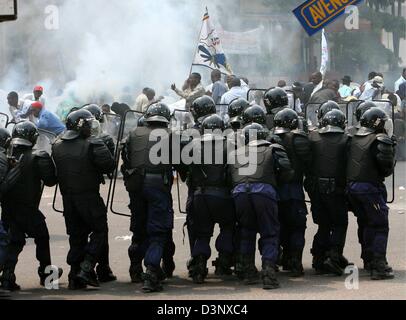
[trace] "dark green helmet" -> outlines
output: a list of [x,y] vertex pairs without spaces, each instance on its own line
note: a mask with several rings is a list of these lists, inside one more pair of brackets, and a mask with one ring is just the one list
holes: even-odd
[[211,131],[218,130],[224,130],[224,122],[221,117],[216,114],[208,116],[203,122],[202,125],[202,130],[213,130]]
[[322,104],[317,113],[319,122],[320,124],[322,120],[327,113],[333,110],[340,110],[338,103],[335,102],[330,100]]
[[260,124],[256,123],[252,123],[244,128],[242,132],[243,135],[245,139],[245,144],[248,144],[253,141],[265,140],[269,137],[269,132],[265,127]]
[[266,123],[266,115],[263,109],[258,105],[254,105],[254,106],[247,108],[243,114],[243,124],[246,125],[252,123],[256,123],[261,125],[265,125]]
[[281,88],[275,88],[267,91],[264,96],[264,104],[268,113],[268,114],[272,113],[272,110],[285,107],[289,105],[289,100],[286,91]]
[[346,125],[346,117],[342,111],[340,110],[332,110],[325,115],[322,120],[322,129],[320,129],[319,133],[328,133],[332,132],[332,133],[336,132],[337,133],[344,133],[344,132]]
[[376,132],[378,131],[382,131],[385,129],[385,125],[388,120],[388,117],[386,113],[382,110],[378,108],[373,108],[365,112],[361,119],[361,125],[363,128],[367,128],[372,130]]
[[97,121],[102,122],[103,120],[103,112],[101,108],[97,105],[95,104],[91,104],[86,106],[82,109],[89,111],[94,117]]
[[145,114],[145,121],[146,123],[155,122],[167,124],[169,124],[171,117],[171,113],[169,108],[166,104],[162,103],[156,103],[149,106],[146,113]]
[[378,106],[374,102],[368,101],[367,101],[358,105],[355,111],[355,115],[358,122],[360,122],[362,117],[366,111],[367,111]]
[[21,146],[32,147],[36,144],[39,134],[37,127],[32,122],[28,121],[24,121],[15,125],[12,135],[12,140],[11,142],[13,146]]
[[214,101],[211,97],[205,95],[201,97],[196,99],[192,104],[190,111],[195,120],[196,120],[200,119],[209,115],[216,114],[217,110],[216,109],[216,105]]
[[280,134],[290,132],[291,130],[295,130],[298,128],[299,122],[298,124],[299,120],[298,114],[293,110],[288,108],[285,108],[277,113],[274,118],[275,134]]

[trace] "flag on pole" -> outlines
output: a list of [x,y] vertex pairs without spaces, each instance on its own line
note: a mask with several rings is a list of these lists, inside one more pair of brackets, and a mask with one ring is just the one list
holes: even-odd
[[203,18],[203,22],[201,32],[199,38],[198,48],[197,49],[192,66],[204,66],[213,69],[219,70],[224,74],[232,75],[232,71],[225,54],[222,45],[221,41],[211,21],[207,8],[206,12]]
[[321,46],[322,50],[321,57],[321,66],[320,71],[324,77],[326,73],[328,68],[329,58],[329,51],[328,44],[325,32],[325,29],[323,29],[322,32],[322,42]]

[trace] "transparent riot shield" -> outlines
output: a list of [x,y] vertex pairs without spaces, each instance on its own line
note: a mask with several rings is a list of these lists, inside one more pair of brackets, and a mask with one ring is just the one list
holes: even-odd
[[[373,101],[377,106],[379,108],[385,112],[388,115],[389,119],[387,122],[386,129],[388,135],[392,137],[394,133],[395,115],[395,106],[388,100],[373,100]],[[391,204],[395,202],[396,190],[396,166],[395,168],[395,172],[392,176],[392,177],[385,180],[385,183],[387,188],[388,194],[391,194],[391,199],[390,197],[386,203]]]
[[223,120],[226,124],[229,120],[228,111],[228,105],[226,104],[216,104],[216,109],[217,115],[219,115]]
[[305,105],[304,110],[305,119],[307,120],[309,129],[312,129],[317,128],[318,124],[318,112],[321,106],[321,104],[319,103],[307,103],[309,104]]
[[[265,108],[263,101],[264,94],[268,91],[272,89],[274,89],[274,87],[271,88],[267,89],[260,89],[254,88],[249,90],[247,94],[247,100],[251,103],[255,102],[254,103],[261,106]],[[289,107],[294,110],[298,112],[297,105],[297,98],[295,94],[292,90],[285,90],[288,96],[289,103]]]
[[1,113],[0,114],[0,128],[7,128],[7,126],[9,122],[9,116],[7,114]]
[[107,199],[107,206],[113,214],[126,217],[131,217],[131,214],[128,209],[130,201],[128,193],[126,190],[120,171],[121,167],[121,154],[123,143],[130,133],[133,130],[137,128],[139,120],[144,114],[129,109],[125,114],[124,119],[121,119],[121,123],[118,132],[116,145],[115,164],[115,169],[110,184]]
[[[112,137],[113,140],[116,145],[119,140],[119,136],[121,124],[121,117],[116,114],[104,114],[104,120],[101,124],[101,134],[107,134]],[[59,186],[57,185],[54,190],[53,205],[53,210],[59,213],[63,213],[63,205],[62,196],[60,193]],[[102,188],[101,192],[106,196],[108,201],[109,196],[110,188]],[[108,186],[107,185],[108,180],[110,180],[109,186],[110,186],[113,176],[104,176],[103,181],[104,179],[104,185]],[[116,147],[114,156],[116,160],[116,156],[119,151]]]
[[[171,128],[172,132],[177,132],[180,134],[185,131],[189,129],[193,128],[194,122],[194,120],[191,124],[188,120],[186,123],[183,119],[189,119],[189,118],[193,120],[193,117],[190,112],[189,112],[182,110],[175,110],[175,111],[172,117]],[[182,210],[182,203],[186,203],[186,199],[182,199],[181,188],[181,180],[178,174],[176,174],[176,180],[175,178],[176,185],[177,197],[177,201],[179,212],[183,214],[186,214],[186,210]],[[219,108],[218,111],[219,113]]]
[[365,101],[359,100],[354,100],[347,103],[347,122],[348,127],[352,127],[358,125],[357,119],[356,116],[356,111],[359,105]]

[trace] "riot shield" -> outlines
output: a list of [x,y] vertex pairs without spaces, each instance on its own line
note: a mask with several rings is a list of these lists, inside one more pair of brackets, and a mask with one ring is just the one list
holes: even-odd
[[7,126],[9,122],[9,116],[7,114],[1,113],[0,114],[0,128],[7,128]]
[[[130,201],[128,193],[125,188],[123,180],[119,178],[120,173],[121,161],[120,157],[122,149],[122,144],[128,136],[131,131],[137,128],[139,119],[144,115],[138,111],[128,110],[125,114],[125,118],[121,120],[121,124],[118,132],[116,145],[115,164],[115,169],[113,173],[113,178],[111,179],[108,193],[107,202],[106,204],[112,213],[119,216],[131,217],[131,214],[128,210],[128,205]],[[119,188],[120,192],[116,192]]]
[[[267,89],[261,89],[253,88],[247,91],[247,99],[250,103],[255,102],[255,104],[259,105],[265,108],[263,101],[263,97],[266,92],[272,89],[274,89],[274,87]],[[292,110],[299,111],[296,109],[300,106],[297,106],[297,99],[295,93],[291,90],[285,90],[288,95],[289,104],[289,108],[294,109]]]
[[358,124],[356,116],[356,111],[359,105],[365,101],[359,100],[354,100],[347,103],[347,119],[348,127],[352,127],[357,125]]
[[[385,112],[388,116],[389,117],[389,121],[387,121],[387,128],[388,134],[392,137],[394,132],[395,116],[395,107],[390,100],[373,100],[373,101],[377,106],[379,108]],[[392,196],[386,203],[391,204],[395,202],[396,190],[396,183],[395,172],[392,176],[392,179],[386,179],[385,183],[389,194],[393,195]]]
[[216,109],[217,115],[219,115],[223,120],[226,124],[229,120],[228,111],[228,106],[230,105],[224,104],[216,104]]

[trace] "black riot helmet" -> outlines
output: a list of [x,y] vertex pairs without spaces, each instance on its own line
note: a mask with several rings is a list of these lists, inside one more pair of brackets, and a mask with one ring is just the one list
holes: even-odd
[[299,123],[299,119],[298,115],[294,110],[287,108],[280,111],[275,115],[274,120],[275,131],[273,132],[276,134],[280,134],[289,132],[292,130],[296,130],[298,127]]
[[206,95],[196,99],[192,104],[190,110],[191,113],[195,120],[205,117],[209,115],[216,114],[217,110],[216,109],[216,105],[213,99]]
[[88,111],[83,109],[79,109],[81,110],[75,111],[68,115],[66,123],[67,131],[64,135],[62,139],[68,140],[72,140],[77,138],[80,136],[87,138],[91,136],[92,124],[95,119],[93,115]]
[[218,130],[224,130],[224,122],[221,117],[216,114],[208,116],[203,122],[202,125],[202,130],[213,130],[211,131]]
[[269,137],[269,132],[265,127],[260,124],[256,123],[252,123],[247,126],[243,129],[242,133],[245,139],[245,143],[247,146],[250,142],[255,141],[265,140]]
[[0,148],[7,149],[9,143],[11,138],[11,136],[8,130],[4,128],[0,128]]
[[335,102],[330,100],[322,104],[318,111],[317,112],[319,122],[320,124],[322,120],[325,115],[329,112],[333,110],[340,110],[338,103]]
[[378,108],[373,108],[365,112],[361,119],[361,127],[363,127],[359,130],[365,129],[369,129],[370,132],[384,132],[385,128],[385,125],[388,119],[388,117],[386,113],[382,110]]
[[346,117],[342,111],[340,110],[333,110],[331,111],[330,111],[323,117],[322,122],[322,129],[319,130],[320,133],[344,133],[344,132],[346,125]]
[[279,108],[283,108],[289,105],[288,95],[287,95],[286,91],[280,88],[275,88],[267,91],[264,96],[264,104],[268,113],[268,114],[272,113],[272,110]]
[[355,111],[355,115],[358,123],[359,122],[360,122],[362,117],[366,111],[367,111],[373,108],[377,107],[377,106],[374,102],[370,101],[366,101],[358,105]]
[[160,103],[156,103],[149,106],[145,114],[145,122],[148,123],[155,122],[165,124],[169,124],[171,117],[171,113],[169,108],[166,104],[159,102]]
[[102,122],[103,120],[103,112],[101,108],[97,105],[95,104],[91,104],[86,106],[82,109],[89,111],[94,117],[97,121]]
[[37,127],[32,122],[28,121],[24,121],[15,125],[12,135],[12,140],[11,142],[13,146],[19,146],[32,147],[36,144],[39,134]]
[[256,123],[261,125],[265,125],[266,123],[266,115],[263,109],[258,105],[254,105],[254,106],[247,108],[243,114],[243,124],[246,125],[252,123]]
[[245,99],[241,98],[240,98],[233,100],[229,105],[228,110],[228,114],[230,118],[231,119],[242,116],[242,115],[246,109],[250,107],[250,103]]

